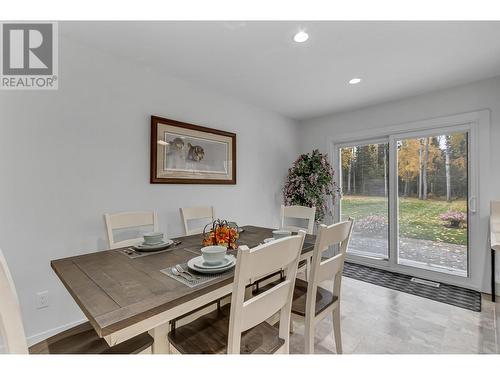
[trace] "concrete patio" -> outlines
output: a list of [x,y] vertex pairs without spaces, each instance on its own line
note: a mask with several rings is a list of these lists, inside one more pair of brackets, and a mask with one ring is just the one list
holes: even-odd
[[[467,268],[467,246],[435,241],[405,238],[400,238],[399,243],[399,259],[403,262],[410,262],[453,271],[466,272]],[[355,232],[350,242],[349,251],[372,257],[387,257],[388,245],[388,240],[383,238],[362,236]]]

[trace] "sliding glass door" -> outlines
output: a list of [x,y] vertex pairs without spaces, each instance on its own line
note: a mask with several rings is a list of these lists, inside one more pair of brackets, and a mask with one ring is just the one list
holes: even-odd
[[468,264],[468,181],[468,132],[454,132],[431,135],[425,134],[421,136],[395,139],[397,150],[397,178],[398,261],[399,264],[463,276],[467,276]]
[[348,251],[354,255],[380,259],[389,259],[389,205],[388,194],[389,182],[388,178],[389,162],[388,156],[389,146],[387,139],[368,143],[357,143],[340,147],[341,173],[343,196],[341,201],[342,209],[342,220],[352,216],[355,220],[353,232]]
[[472,194],[469,176],[470,155],[469,144],[469,129],[465,126],[455,128],[439,129],[420,132],[399,133],[382,139],[358,141],[336,145],[335,152],[339,175],[339,182],[343,193],[338,214],[342,220],[350,216],[356,220],[349,248],[349,256],[362,262],[387,264],[391,268],[433,271],[446,275],[467,277],[469,268],[468,256],[469,232],[469,199]]

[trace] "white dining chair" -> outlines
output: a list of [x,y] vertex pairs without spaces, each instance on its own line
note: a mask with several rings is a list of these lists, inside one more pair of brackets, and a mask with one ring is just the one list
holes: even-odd
[[[314,230],[316,207],[309,207],[296,205],[288,206],[281,205],[280,222],[280,229],[286,229],[292,231],[305,230],[307,234],[313,234]],[[306,280],[308,279],[310,271],[310,266],[311,258],[307,258],[300,263],[299,269],[304,271],[306,276]],[[290,220],[298,221],[306,221],[307,223],[305,227],[300,226],[292,225],[286,222]]]
[[135,245],[144,240],[142,236],[115,242],[114,230],[123,230],[150,226],[155,233],[159,228],[157,213],[154,211],[148,211],[146,212],[123,212],[111,214],[104,214],[107,236],[109,249],[113,249]]
[[15,354],[117,354],[150,353],[153,340],[149,334],[145,333],[124,342],[113,347],[109,347],[105,340],[99,337],[89,322],[84,323],[59,333],[28,348],[17,292],[4,255],[0,248],[0,335],[3,340],[6,353]]
[[[251,354],[273,354],[278,353],[285,354],[289,353],[289,335],[290,313],[294,282],[296,276],[299,257],[304,242],[305,232],[301,231],[297,235],[270,242],[250,249],[246,246],[242,246],[238,249],[235,273],[230,305],[226,305],[183,326],[173,329],[168,336],[172,349],[183,354]],[[285,275],[271,288],[265,292],[255,296],[245,293],[250,280],[282,269]],[[279,312],[279,328],[266,322],[271,316]]]
[[180,208],[180,212],[181,216],[184,226],[185,234],[188,235],[199,234],[203,232],[203,227],[197,227],[190,229],[189,226],[189,221],[196,220],[200,221],[205,219],[206,223],[215,221],[215,211],[213,206],[208,206],[206,207],[190,207]]
[[491,260],[491,278],[492,300],[494,302],[496,301],[495,274],[495,253],[498,252],[500,253],[500,201],[490,201],[490,238]]
[[[318,322],[325,318],[328,314],[332,313],[334,334],[337,353],[342,354],[342,348],[340,314],[340,304],[342,275],[346,253],[353,227],[354,220],[350,217],[349,220],[328,226],[323,224],[319,226],[313,254],[310,273],[308,282],[297,278],[295,285],[292,307],[292,319],[303,320],[305,327],[305,353],[310,354],[314,353],[314,345],[315,327]],[[323,252],[333,245],[339,245],[339,253],[331,258],[323,258]],[[319,285],[326,281],[333,281],[333,291],[328,290]]]
[[[315,219],[316,207],[310,207],[300,206],[296,205],[288,206],[281,205],[280,224],[280,229],[287,229],[291,231],[305,230],[307,234],[313,234],[314,228]],[[307,225],[303,227],[287,223],[289,219],[294,220],[307,220]]]

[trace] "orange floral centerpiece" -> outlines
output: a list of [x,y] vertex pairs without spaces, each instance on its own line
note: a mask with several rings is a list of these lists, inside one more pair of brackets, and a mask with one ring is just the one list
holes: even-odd
[[[230,249],[236,249],[237,247],[236,241],[239,237],[238,228],[237,226],[232,226],[225,220],[218,219],[211,223],[206,226],[203,232],[203,239],[202,244],[205,246],[215,245],[224,246]],[[207,233],[207,228],[211,226],[210,230]]]

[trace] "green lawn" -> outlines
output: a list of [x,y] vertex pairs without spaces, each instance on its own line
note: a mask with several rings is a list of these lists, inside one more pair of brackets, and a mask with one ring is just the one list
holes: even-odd
[[[467,229],[449,228],[445,227],[439,217],[440,214],[451,210],[460,211],[466,213],[467,207],[465,200],[457,200],[450,202],[439,200],[420,200],[416,198],[400,198],[399,202],[400,218],[400,236],[407,238],[425,239],[463,245],[467,245]],[[378,197],[352,196],[344,196],[342,199],[342,214],[346,216],[351,216],[358,220],[369,215],[378,215],[387,216],[388,204],[386,199]]]

